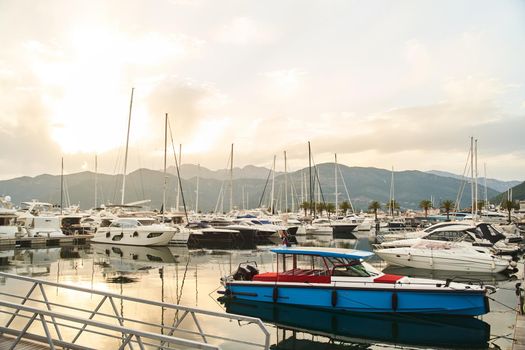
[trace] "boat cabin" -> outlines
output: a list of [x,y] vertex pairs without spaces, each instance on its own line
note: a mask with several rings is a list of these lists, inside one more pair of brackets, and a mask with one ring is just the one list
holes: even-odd
[[373,255],[373,253],[346,249],[328,248],[323,249],[306,247],[283,247],[270,250],[277,254],[277,272],[269,272],[253,275],[253,281],[270,282],[291,282],[314,283],[331,283],[331,276],[362,277],[370,277],[376,274],[373,268],[363,265],[362,259],[366,258]]

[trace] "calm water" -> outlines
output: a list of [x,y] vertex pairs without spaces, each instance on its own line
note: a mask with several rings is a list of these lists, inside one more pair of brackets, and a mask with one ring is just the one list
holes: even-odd
[[[209,249],[189,250],[185,247],[146,248],[99,244],[92,244],[88,246],[6,250],[0,251],[0,267],[2,271],[85,287],[153,300],[198,307],[221,312],[229,312],[259,317],[266,323],[272,335],[272,349],[372,349],[405,348],[480,348],[511,349],[515,313],[507,307],[516,307],[517,300],[514,290],[517,277],[472,275],[467,278],[480,279],[499,288],[492,296],[497,302],[491,301],[491,312],[479,318],[454,318],[353,314],[306,310],[301,308],[242,302],[224,303],[218,301],[220,287],[219,278],[235,270],[240,262],[255,260],[261,271],[273,271],[273,254],[269,252],[270,246],[261,246],[246,250]],[[210,318],[202,321],[206,332],[229,338],[262,342],[262,337],[253,325]],[[177,316],[168,312],[148,312],[134,304],[123,302],[118,305],[125,317],[133,317],[171,324]],[[357,240],[330,240],[326,238],[302,237],[299,244],[333,246],[371,250],[368,236]],[[100,299],[90,296],[84,296],[52,288],[46,288],[49,298],[81,307],[95,306]],[[27,284],[3,279],[0,283],[0,290],[10,292],[19,291],[27,292]],[[425,272],[408,269],[389,269],[387,272],[438,278],[450,278],[450,275],[431,275]],[[250,347],[227,340],[214,340],[225,349],[245,349]],[[118,348],[117,343],[106,342],[97,344],[97,348]],[[381,268],[385,267],[381,261],[376,259],[372,263]],[[199,340],[195,335],[192,339]]]

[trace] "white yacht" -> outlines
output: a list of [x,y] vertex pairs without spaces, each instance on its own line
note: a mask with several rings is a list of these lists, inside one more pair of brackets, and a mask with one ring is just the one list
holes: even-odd
[[375,250],[375,253],[390,264],[401,266],[432,270],[492,273],[498,273],[516,267],[516,263],[509,257],[498,256],[492,253],[490,249],[482,247],[463,245],[453,242],[423,240],[409,247],[392,248]]
[[5,238],[12,239],[20,237],[27,235],[27,231],[22,227],[17,224],[17,217],[16,210],[12,206],[10,202],[10,196],[0,197],[0,238]]
[[106,243],[127,245],[148,246],[166,246],[176,233],[176,229],[167,225],[157,224],[155,220],[150,218],[141,218],[135,217],[131,218],[119,218],[112,220],[110,226],[100,226],[91,241],[98,243]]

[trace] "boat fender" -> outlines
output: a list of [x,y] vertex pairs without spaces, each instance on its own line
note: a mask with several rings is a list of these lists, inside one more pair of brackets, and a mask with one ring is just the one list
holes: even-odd
[[398,296],[396,292],[395,292],[393,294],[392,292],[392,297],[391,299],[392,305],[392,309],[395,313],[397,311],[398,305]]
[[408,256],[408,261],[411,261],[411,254],[409,251]]
[[272,298],[273,302],[277,302],[278,298],[278,287],[274,287],[273,289]]
[[335,290],[333,290],[331,294],[331,303],[332,307],[336,307],[337,305],[337,297],[338,299],[337,291]]

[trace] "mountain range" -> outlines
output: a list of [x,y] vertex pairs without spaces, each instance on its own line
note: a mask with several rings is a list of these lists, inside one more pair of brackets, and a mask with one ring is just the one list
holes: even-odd
[[[195,209],[197,202],[196,192],[198,179],[199,185],[198,210],[207,212],[212,210],[229,211],[231,195],[234,207],[254,208],[260,206],[270,207],[272,183],[269,169],[252,166],[233,169],[233,191],[230,191],[230,170],[214,171],[194,165],[182,165],[180,169],[183,192],[178,203],[183,206],[183,198],[188,209]],[[455,201],[458,197],[458,193],[462,192],[460,203],[463,208],[470,206],[470,185],[460,178],[444,172],[445,176],[431,172],[411,171],[399,171],[393,173],[393,184],[395,199],[403,209],[417,209],[420,201],[424,199],[432,199],[435,206],[447,199]],[[368,167],[349,167],[339,164],[338,179],[338,202],[350,199],[355,209],[366,209],[371,201],[388,202],[391,188],[392,172],[388,170]],[[81,172],[64,176],[63,204],[78,204],[82,208],[89,208],[95,206],[95,176],[97,180],[97,204],[120,203],[121,197],[122,175],[95,174],[91,172]],[[43,174],[35,177],[23,177],[0,181],[0,194],[10,195],[15,204],[34,199],[60,204],[60,175]],[[126,182],[125,202],[130,202],[149,199],[151,208],[161,209],[164,183],[163,171],[140,169],[127,175]],[[287,174],[275,173],[274,198],[275,208],[284,210],[286,205],[285,182],[287,186],[288,208],[297,210],[299,203],[311,199],[305,194],[310,191],[309,172],[307,168]],[[313,187],[319,187],[314,179],[319,179],[321,191],[316,191],[313,201],[335,202],[335,170],[334,163],[319,164],[312,172]],[[176,207],[177,185],[176,169],[170,168],[167,177],[167,207]],[[508,182],[492,179],[491,185],[500,189],[512,185]],[[495,198],[501,191],[490,187],[487,179],[487,198]],[[478,191],[480,198],[484,198],[485,190],[483,181],[478,181]]]

